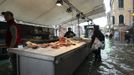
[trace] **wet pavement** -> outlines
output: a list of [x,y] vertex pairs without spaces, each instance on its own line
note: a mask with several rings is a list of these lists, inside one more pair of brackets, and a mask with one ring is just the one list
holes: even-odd
[[[134,44],[127,44],[123,42],[119,42],[107,39],[106,40],[106,45],[104,51],[103,49],[101,53],[102,57],[102,62],[95,62],[94,60],[94,56],[91,52],[89,55],[86,59],[74,73],[73,75],[134,75],[134,59],[133,61],[134,57]],[[6,60],[1,61],[0,59],[0,75],[11,75],[10,70],[9,62],[10,61]]]
[[106,45],[104,51],[103,49],[101,53],[102,57],[102,62],[95,62],[92,54],[89,55],[87,59],[86,57],[86,59],[80,66],[76,71],[74,74],[75,75],[134,75],[134,44],[130,43],[132,44],[127,44],[123,42],[119,42],[107,39],[106,40]]

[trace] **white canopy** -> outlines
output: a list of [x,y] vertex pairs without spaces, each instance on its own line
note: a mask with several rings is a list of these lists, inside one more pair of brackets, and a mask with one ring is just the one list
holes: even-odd
[[[26,22],[38,24],[45,25],[57,25],[67,23],[73,20],[76,20],[76,16],[77,12],[74,10],[73,9],[73,13],[67,13],[66,10],[69,6],[64,2],[63,1],[63,6],[60,7],[56,6],[56,1],[58,0],[0,0],[0,12],[6,11],[10,11],[14,13],[15,19],[20,20]],[[71,4],[86,15],[87,17],[92,18],[100,16],[103,16],[105,12],[104,7],[103,0],[68,0]]]

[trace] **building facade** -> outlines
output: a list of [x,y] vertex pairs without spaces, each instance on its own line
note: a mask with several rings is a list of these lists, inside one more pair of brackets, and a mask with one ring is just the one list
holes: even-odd
[[112,12],[111,10],[112,16],[111,15],[112,19],[112,24],[114,29],[120,32],[120,40],[123,41],[124,40],[125,32],[128,28],[130,26],[134,23],[134,19],[132,15],[131,15],[134,11],[134,0],[111,0],[111,6]]
[[133,13],[134,3],[133,5],[134,0],[114,0],[112,6],[112,23],[114,26],[123,25],[132,25],[133,23],[133,16],[132,18],[131,13]]

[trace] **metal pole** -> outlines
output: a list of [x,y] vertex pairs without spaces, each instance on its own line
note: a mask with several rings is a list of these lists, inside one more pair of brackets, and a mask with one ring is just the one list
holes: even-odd
[[[133,14],[134,12],[134,0],[133,1]],[[132,23],[134,24],[134,17],[133,15],[133,19]]]
[[129,27],[131,24],[131,10],[128,10],[129,14]]
[[78,36],[80,39],[80,31],[79,20],[79,16],[78,18]]
[[130,27],[131,25],[131,12],[129,13],[130,19]]

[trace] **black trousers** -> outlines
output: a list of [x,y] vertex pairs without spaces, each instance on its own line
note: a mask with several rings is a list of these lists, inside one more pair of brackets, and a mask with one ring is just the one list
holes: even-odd
[[95,50],[93,50],[93,52],[95,56],[95,61],[101,61],[101,49],[99,48]]

